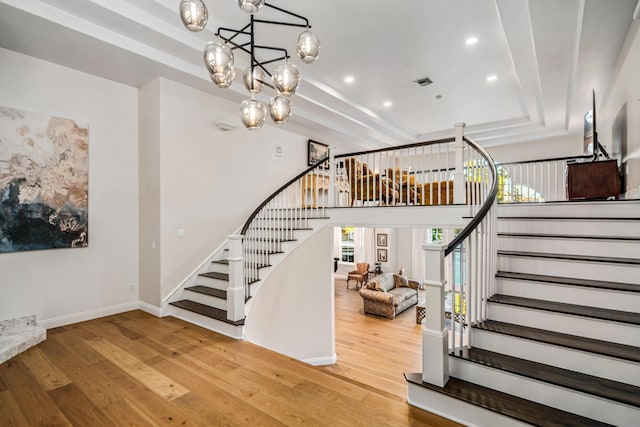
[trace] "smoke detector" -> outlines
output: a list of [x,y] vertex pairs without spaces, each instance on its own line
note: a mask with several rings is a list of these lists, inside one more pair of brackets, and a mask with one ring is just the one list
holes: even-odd
[[235,129],[235,126],[229,123],[222,121],[217,121],[216,120],[215,125],[220,131],[226,132]]
[[434,83],[433,82],[432,79],[428,77],[423,77],[413,81],[419,85],[419,86],[424,87]]

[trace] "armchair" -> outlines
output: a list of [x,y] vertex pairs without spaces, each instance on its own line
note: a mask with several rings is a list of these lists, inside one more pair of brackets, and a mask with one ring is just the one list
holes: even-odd
[[369,263],[356,263],[356,269],[348,273],[347,280],[347,289],[349,289],[349,280],[356,280],[356,289],[359,283],[361,288],[368,280]]
[[392,204],[398,199],[399,193],[397,189],[398,187],[388,180],[375,173],[369,169],[366,163],[362,163],[354,158],[349,158],[345,160],[345,165],[351,188],[351,206],[357,200],[364,202],[367,201],[380,201],[385,204]]

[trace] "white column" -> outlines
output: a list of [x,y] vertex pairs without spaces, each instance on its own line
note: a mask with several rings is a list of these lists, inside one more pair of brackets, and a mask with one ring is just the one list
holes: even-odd
[[244,279],[244,266],[242,250],[242,235],[227,235],[229,242],[229,284],[227,290],[227,320],[236,321],[242,320],[245,316],[244,310],[245,302]]
[[465,123],[457,123],[455,126],[455,159],[454,188],[454,204],[466,204],[465,189],[464,164],[464,142],[463,140]]
[[425,270],[424,275],[426,315],[422,323],[422,381],[444,387],[449,379],[448,358],[448,332],[444,323],[444,287],[446,283],[444,265],[444,253],[447,245],[439,244],[424,244],[423,248],[425,252]]

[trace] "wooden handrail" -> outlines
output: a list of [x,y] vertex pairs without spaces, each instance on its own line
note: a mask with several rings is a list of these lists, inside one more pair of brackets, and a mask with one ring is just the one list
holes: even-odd
[[486,199],[478,212],[456,237],[451,241],[445,250],[445,256],[447,256],[468,237],[475,228],[479,225],[491,208],[496,198],[498,189],[497,170],[496,166],[488,152],[478,144],[465,136],[464,140],[484,157],[487,162],[492,174],[493,182],[487,198]]

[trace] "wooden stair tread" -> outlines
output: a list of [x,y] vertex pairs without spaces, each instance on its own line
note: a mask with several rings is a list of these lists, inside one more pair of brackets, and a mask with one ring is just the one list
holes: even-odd
[[511,256],[520,257],[541,258],[578,261],[597,262],[607,263],[640,265],[640,259],[632,258],[607,257],[567,254],[548,253],[534,252],[514,251],[498,250],[498,256]]
[[225,290],[217,289],[205,286],[199,285],[195,285],[197,286],[188,287],[184,289],[186,290],[203,294],[226,300],[227,298],[227,291]]
[[489,302],[511,305],[560,313],[574,315],[624,323],[638,325],[640,325],[640,313],[622,311],[606,309],[594,307],[555,302],[500,294],[496,294],[486,300]]
[[232,321],[227,318],[227,311],[219,309],[203,304],[188,300],[182,300],[173,302],[169,304],[213,319],[220,321],[236,326],[240,326],[244,325],[244,319],[237,321]]
[[225,273],[213,272],[209,272],[200,274],[198,275],[200,276],[215,279],[227,281],[229,281],[229,274]]
[[245,237],[245,240],[250,241],[255,241],[276,242],[294,242],[298,240],[296,239],[291,239],[271,238],[251,237]]
[[632,346],[561,333],[519,325],[489,320],[483,322],[472,326],[474,328],[545,343],[556,345],[611,357],[640,363],[640,348]]
[[535,238],[543,238],[572,239],[577,240],[581,239],[596,240],[610,240],[633,241],[640,241],[640,237],[624,236],[611,236],[589,235],[578,235],[556,234],[534,233],[503,232],[498,232],[497,237],[512,237]]
[[219,260],[213,260],[212,263],[217,264],[225,265],[229,265],[229,260],[227,259],[223,259]]
[[456,378],[451,376],[444,388],[422,382],[422,373],[405,373],[406,380],[411,383],[446,395],[500,414],[510,417],[523,422],[542,427],[602,427],[610,425],[528,400]]
[[640,217],[588,217],[580,216],[582,217],[559,216],[498,216],[498,220],[543,220],[578,221],[640,221]]
[[480,364],[511,373],[596,396],[640,408],[640,387],[627,384],[548,365],[477,348],[464,349],[463,354],[456,354],[454,357]]
[[293,227],[295,228],[284,227],[251,227],[250,226],[249,231],[254,230],[266,230],[287,231],[310,231],[314,229],[312,228],[304,227],[302,228]]
[[495,274],[497,278],[505,278],[521,280],[533,281],[550,283],[565,284],[579,286],[631,292],[640,292],[640,285],[624,283],[601,281],[588,279],[584,279],[563,277],[513,272],[499,271]]

